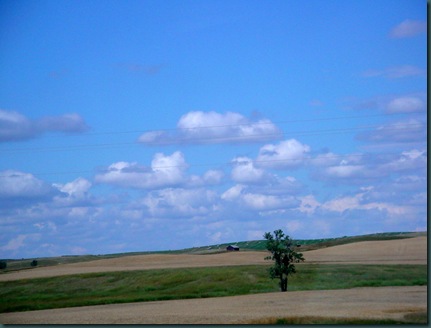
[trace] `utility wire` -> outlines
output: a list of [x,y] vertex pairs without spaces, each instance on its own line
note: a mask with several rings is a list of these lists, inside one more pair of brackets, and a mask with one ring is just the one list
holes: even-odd
[[[208,144],[225,142],[230,141],[239,143],[244,142],[268,141],[281,138],[287,135],[302,136],[349,133],[355,131],[375,129],[381,128],[381,126],[364,126],[360,127],[355,127],[335,129],[330,129],[309,131],[280,131],[276,133],[262,134],[237,135],[214,137],[215,136],[202,137],[184,136],[182,137],[168,136],[166,140],[155,141],[149,143],[149,146],[178,145],[183,143],[186,144]],[[144,142],[124,142],[122,143],[83,144],[71,146],[30,148],[17,148],[3,149],[2,153],[31,152],[52,152],[63,151],[86,150],[102,148],[102,149],[144,144]],[[400,130],[404,131],[424,126],[420,123],[407,123],[405,124],[393,125],[389,127],[385,127],[384,131],[391,131]]]
[[[127,134],[139,133],[156,132],[160,132],[179,131],[199,129],[209,129],[227,127],[234,127],[256,125],[280,125],[290,123],[313,122],[328,121],[350,119],[364,119],[380,117],[388,117],[388,114],[374,114],[372,115],[364,115],[344,116],[340,116],[325,118],[295,119],[297,120],[286,120],[273,122],[265,119],[266,122],[257,121],[257,122],[240,123],[236,124],[214,125],[206,125],[193,127],[189,127],[179,128],[180,127],[172,128],[149,129],[143,130],[139,129],[133,130],[116,131],[96,132],[85,132],[81,135],[88,136],[106,135]],[[389,116],[402,115],[405,113],[393,113]]]

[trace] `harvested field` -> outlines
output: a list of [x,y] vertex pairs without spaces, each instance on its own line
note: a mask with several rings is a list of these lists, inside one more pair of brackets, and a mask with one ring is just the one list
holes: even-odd
[[393,287],[359,288],[340,290],[331,290],[257,294],[253,295],[198,299],[135,303],[96,306],[0,314],[0,322],[4,324],[176,324],[219,324],[244,323],[271,318],[310,316],[347,318],[392,319],[403,319],[407,314],[427,313],[427,286],[413,286],[411,287]]
[[[5,313],[0,314],[0,323],[5,324],[143,324],[207,324],[252,323],[270,321],[278,318],[299,317],[311,317],[382,319],[402,320],[407,316],[418,316],[423,318],[427,312],[427,286],[408,286],[404,287],[371,287],[335,290],[292,291],[285,293],[270,293],[212,298],[164,301],[117,304],[23,312]],[[8,273],[0,275],[2,281],[83,273],[168,268],[227,266],[254,264],[271,264],[264,260],[266,252],[251,252],[242,251],[238,252],[205,255],[192,255],[188,254],[172,255],[148,255],[130,256],[86,262],[44,267]],[[427,237],[418,237],[409,239],[359,242],[305,252],[306,263],[327,264],[427,264]]]
[[378,241],[367,241],[354,243],[319,249],[303,253],[307,263],[347,263],[382,264],[427,264],[427,237],[418,237],[398,240]]
[[[116,258],[37,268],[1,274],[0,281],[6,281],[57,276],[73,274],[116,271],[139,270],[167,268],[201,267],[264,264],[269,265],[270,261],[265,261],[266,252],[246,251],[230,252],[208,255],[200,255],[180,254],[176,255],[162,254],[127,256]],[[393,264],[427,264],[427,237],[412,238],[395,240],[361,242],[331,247],[310,251],[303,253],[307,263],[336,263]]]

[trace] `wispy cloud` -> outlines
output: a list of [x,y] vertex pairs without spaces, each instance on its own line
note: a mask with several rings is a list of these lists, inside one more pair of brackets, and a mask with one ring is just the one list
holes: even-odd
[[142,134],[137,141],[147,145],[197,144],[234,143],[245,143],[267,141],[281,138],[282,134],[281,130],[275,126],[276,125],[267,119],[251,120],[238,113],[228,112],[224,114],[212,111],[208,112],[196,111],[192,111],[182,116],[177,123],[177,129],[173,131],[161,130],[163,131],[152,131]]
[[340,183],[353,185],[354,184],[372,183],[379,184],[382,179],[386,179],[390,180],[392,176],[399,174],[401,172],[404,174],[425,174],[426,170],[427,154],[425,150],[417,149],[414,148],[408,151],[378,154],[380,153],[361,153],[343,156],[333,157],[338,159],[338,162],[326,161],[309,161],[315,167],[311,172],[313,178],[317,180],[325,181],[332,184]]
[[118,66],[119,67],[123,69],[132,73],[142,73],[148,75],[155,75],[159,73],[166,65],[164,64],[144,65],[137,63],[119,63]]
[[413,93],[415,94],[397,95],[381,95],[373,97],[366,99],[354,99],[347,101],[349,102],[346,107],[347,109],[360,110],[378,110],[388,114],[413,113],[424,113],[426,109],[426,99],[427,95],[424,93]]
[[384,77],[390,79],[396,79],[410,77],[421,76],[426,77],[426,70],[415,66],[409,65],[404,65],[402,66],[390,67],[383,69],[370,69],[363,72],[362,75],[364,77]]
[[420,112],[426,110],[426,105],[425,101],[418,97],[408,96],[403,97],[398,97],[393,99],[387,104],[386,108],[386,112],[391,113],[407,113]]
[[314,99],[310,101],[309,104],[311,106],[316,107],[320,107],[324,105],[324,101],[323,103],[322,101],[318,99]]
[[73,133],[81,133],[87,131],[89,128],[82,117],[75,113],[69,114],[65,114],[61,116],[48,116],[34,120],[30,119],[15,111],[0,110],[0,142],[26,140],[35,138],[45,133],[50,132]]
[[413,37],[420,34],[425,33],[427,29],[427,25],[426,21],[415,20],[411,20],[407,19],[392,29],[389,34],[391,38],[404,38]]
[[357,135],[357,139],[363,141],[374,143],[381,143],[383,142],[388,143],[392,143],[421,142],[425,142],[426,138],[426,124],[416,119],[410,119],[406,121],[400,121],[384,124],[371,131],[363,132]]

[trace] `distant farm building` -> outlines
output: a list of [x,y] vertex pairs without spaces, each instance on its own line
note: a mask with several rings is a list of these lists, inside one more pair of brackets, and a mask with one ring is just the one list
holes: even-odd
[[226,250],[229,251],[239,251],[239,247],[235,245],[230,245],[226,247]]

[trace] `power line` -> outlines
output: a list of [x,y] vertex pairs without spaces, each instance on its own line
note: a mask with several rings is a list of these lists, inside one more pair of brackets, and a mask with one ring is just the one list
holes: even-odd
[[[331,134],[340,134],[363,130],[376,129],[380,128],[382,126],[363,126],[361,127],[354,127],[335,129],[316,130],[312,131],[281,131],[276,133],[262,134],[237,135],[214,137],[216,136],[200,137],[199,138],[190,136],[180,137],[169,136],[164,140],[151,142],[149,146],[178,145],[183,143],[198,144],[203,144],[220,143],[230,141],[239,143],[244,142],[268,141],[281,138],[287,135],[304,136]],[[112,143],[90,144],[74,145],[74,146],[27,148],[21,148],[3,149],[2,152],[16,153],[17,152],[46,152],[69,151],[79,150],[102,149],[144,144],[143,142],[124,142],[120,143]],[[419,123],[407,123],[405,124],[393,125],[389,127],[385,127],[384,131],[393,131],[402,129],[403,130],[423,127],[423,124]]]
[[[388,117],[388,114],[374,114],[372,115],[364,115],[344,116],[340,116],[325,118],[316,118],[304,119],[288,120],[278,121],[274,122],[267,120],[267,122],[260,122],[262,121],[243,123],[232,124],[216,125],[206,125],[193,127],[175,128],[165,128],[146,130],[135,129],[135,130],[114,131],[98,132],[86,132],[81,135],[104,135],[127,134],[137,133],[158,132],[164,132],[185,130],[204,129],[208,129],[228,127],[258,125],[277,125],[289,123],[313,122],[326,121],[340,120],[349,119],[364,119],[380,117]],[[405,113],[392,113],[391,116],[399,115],[403,115]]]

